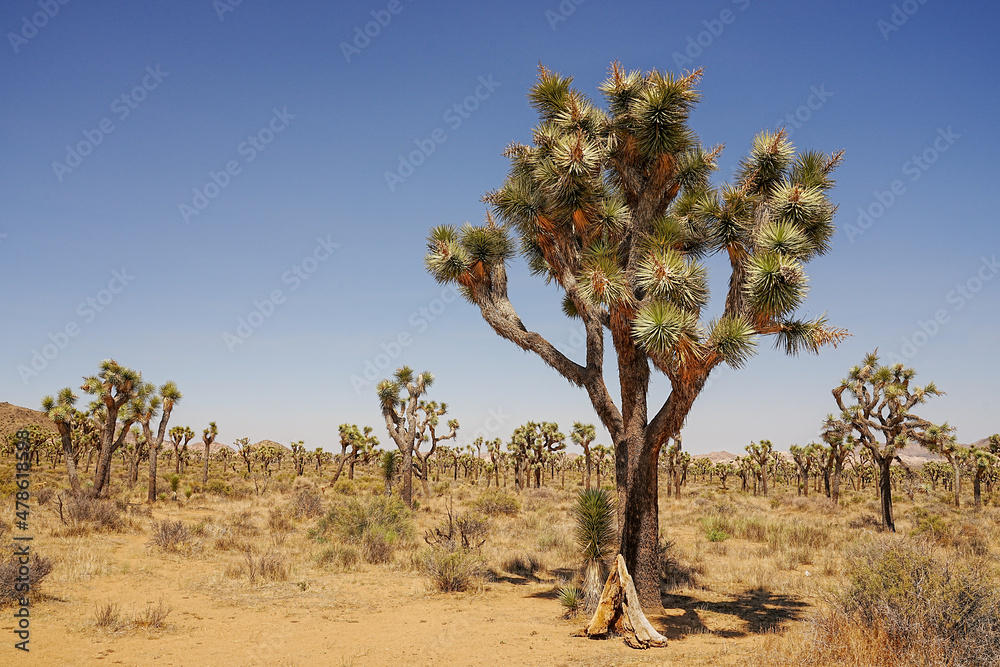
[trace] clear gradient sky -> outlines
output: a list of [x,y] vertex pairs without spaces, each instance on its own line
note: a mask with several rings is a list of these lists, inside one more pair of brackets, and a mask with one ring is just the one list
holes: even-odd
[[[868,350],[897,356],[948,393],[926,404],[924,417],[957,425],[959,441],[970,442],[1000,430],[997,387],[1000,320],[1000,190],[996,185],[1000,4],[919,0],[872,2],[721,0],[702,2],[514,1],[510,2],[185,0],[171,1],[6,0],[0,7],[0,304],[0,400],[37,409],[41,398],[96,372],[100,360],[111,356],[158,385],[172,378],[184,394],[171,423],[201,429],[217,420],[222,443],[245,437],[335,448],[339,422],[370,424],[388,444],[373,385],[403,363],[438,376],[428,398],[446,402],[461,424],[460,445],[480,435],[505,438],[524,420],[555,420],[568,433],[574,420],[599,423],[585,393],[489,330],[476,308],[442,289],[422,268],[427,228],[483,218],[482,194],[501,184],[508,165],[500,153],[510,141],[528,142],[536,118],[524,98],[540,63],[568,76],[593,99],[612,59],[633,70],[706,68],[692,124],[706,146],[725,143],[716,181],[727,180],[758,130],[786,125],[797,148],[847,151],[831,198],[840,205],[833,251],[807,266],[813,288],[802,314],[827,316],[854,336],[817,356],[787,358],[765,345],[745,370],[719,373],[693,408],[683,435],[688,452],[739,451],[752,440],[769,437],[779,449],[815,440],[822,418],[836,407],[829,391]],[[559,311],[557,291],[530,277],[520,259],[511,270],[511,297],[527,325],[580,358],[578,333]],[[725,266],[712,260],[714,294],[722,294]],[[667,383],[658,380],[650,395],[654,406],[666,399]]]

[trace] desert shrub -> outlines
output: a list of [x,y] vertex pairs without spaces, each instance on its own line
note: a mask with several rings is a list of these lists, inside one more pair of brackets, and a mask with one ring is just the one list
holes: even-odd
[[321,495],[313,487],[305,486],[296,490],[290,503],[290,507],[292,515],[295,519],[310,518],[322,515],[323,511]]
[[115,632],[124,630],[147,629],[162,629],[166,625],[165,621],[171,610],[173,610],[161,600],[155,605],[149,602],[143,611],[131,615],[123,614],[119,604],[114,602],[109,602],[95,606],[94,619],[96,627]]
[[472,505],[475,510],[487,516],[516,515],[520,510],[520,503],[516,497],[504,491],[497,489],[493,489],[483,493]]
[[410,539],[413,533],[413,523],[411,513],[398,496],[370,496],[366,498],[349,498],[336,502],[319,522],[313,536],[317,538],[325,537],[330,533],[337,535],[345,542],[357,546],[368,563],[385,563],[391,560],[397,547],[402,541]]
[[234,534],[244,536],[251,536],[258,534],[258,529],[254,522],[254,513],[249,510],[243,510],[229,516],[227,520],[228,526]]
[[468,590],[482,573],[482,564],[480,560],[472,551],[460,547],[456,548],[449,548],[445,546],[435,546],[427,550],[423,560],[423,571],[430,578],[435,589],[444,592],[459,592]]
[[286,559],[279,554],[272,551],[268,551],[258,555],[253,549],[247,549],[244,553],[243,567],[239,572],[247,577],[252,583],[258,580],[265,581],[287,581],[290,569]]
[[165,520],[161,522],[154,520],[149,543],[170,552],[179,552],[190,548],[193,537],[189,528],[180,520],[175,521]]
[[84,495],[71,496],[67,497],[61,509],[64,520],[76,524],[86,523],[98,530],[117,532],[124,530],[126,526],[120,508],[116,502],[108,499],[99,499]]
[[528,578],[534,578],[538,572],[544,569],[540,559],[534,554],[525,553],[523,554],[516,554],[508,558],[502,565],[502,569],[509,573]]
[[881,517],[868,514],[864,514],[848,522],[848,527],[854,529],[869,530],[879,532],[883,530]]
[[[52,560],[34,553],[29,556],[29,562],[26,566],[21,563],[19,555],[11,554],[6,560],[0,561],[0,605],[4,605],[36,592],[44,580],[51,572],[53,568]],[[19,587],[23,587],[27,583],[27,590],[18,590]]]
[[358,549],[351,545],[343,544],[336,544],[323,549],[316,557],[316,561],[319,566],[328,567],[335,566],[345,570],[351,569],[358,561],[360,557]]
[[432,531],[425,532],[424,539],[430,546],[445,546],[451,549],[461,548],[479,550],[488,538],[490,529],[489,518],[475,512],[465,512],[454,519],[451,506],[449,501],[447,522]]
[[293,525],[286,511],[281,508],[273,507],[268,510],[268,529],[273,533],[286,533],[293,530]]
[[936,556],[924,541],[886,537],[863,544],[848,555],[847,586],[834,600],[835,608],[854,622],[871,629],[892,648],[926,647],[928,653],[941,653],[948,664],[978,666],[1000,664],[1000,593],[992,583],[994,576],[982,561],[951,552],[946,558]]
[[940,516],[918,507],[914,511],[914,523],[915,527],[911,534],[916,537],[922,537],[939,543],[947,546],[952,543],[952,532],[946,521]]
[[222,497],[227,497],[232,494],[233,490],[230,484],[224,480],[215,478],[216,479],[210,479],[204,490],[208,493]]
[[47,486],[43,487],[39,488],[35,494],[35,498],[39,506],[44,506],[52,499],[55,494],[54,488]]
[[121,625],[121,618],[120,607],[118,603],[108,602],[102,605],[95,605],[95,611],[94,616],[97,627],[113,630],[118,629]]
[[10,532],[12,525],[8,522],[4,520],[0,519],[0,543],[4,540],[8,532]]
[[172,492],[175,494],[177,493],[179,488],[181,480],[179,474],[172,474],[168,477],[168,481]]
[[525,503],[525,509],[529,511],[533,511],[555,503],[558,499],[557,493],[550,488],[546,487],[524,489],[521,495]]
[[335,493],[348,496],[353,496],[357,494],[357,490],[354,481],[346,478],[341,478],[332,487]]
[[133,621],[135,627],[150,629],[159,629],[164,627],[166,618],[172,609],[164,603],[162,599],[155,606],[151,603],[148,603],[144,611],[136,614]]

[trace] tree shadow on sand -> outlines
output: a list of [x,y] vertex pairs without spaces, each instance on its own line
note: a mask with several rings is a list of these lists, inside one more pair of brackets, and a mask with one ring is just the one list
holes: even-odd
[[[664,616],[657,625],[666,625],[660,632],[669,639],[679,639],[687,635],[707,633],[724,638],[735,638],[777,630],[790,621],[800,620],[809,605],[793,596],[775,594],[764,588],[754,588],[727,600],[708,602],[683,595],[666,594],[662,596],[665,609],[680,609],[684,612],[682,616]],[[744,630],[713,630],[706,626],[699,615],[699,610],[737,617],[746,624]]]

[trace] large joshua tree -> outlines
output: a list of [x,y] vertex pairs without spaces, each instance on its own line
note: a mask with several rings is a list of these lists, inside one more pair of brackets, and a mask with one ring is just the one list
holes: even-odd
[[[835,208],[827,196],[841,154],[797,153],[783,131],[758,133],[730,185],[709,185],[721,147],[705,150],[687,120],[700,95],[694,88],[702,73],[628,72],[615,62],[600,89],[608,108],[602,110],[571,86],[572,80],[542,68],[528,98],[540,117],[531,145],[511,144],[504,153],[513,163],[505,183],[483,199],[493,208],[483,226],[439,226],[430,231],[425,265],[440,282],[457,284],[498,335],[533,353],[575,385],[584,388],[614,443],[621,526],[619,548],[644,604],[659,609],[656,460],[663,444],[678,433],[712,370],[724,362],[738,369],[754,354],[759,338],[768,334],[785,353],[817,352],[821,346],[840,342],[847,332],[830,326],[824,317],[801,319],[794,314],[808,292],[804,263],[829,250]],[[507,295],[507,264],[518,247],[532,272],[561,289],[565,315],[582,320],[586,335],[585,360],[574,361],[524,324]],[[728,290],[718,318],[704,321],[709,292],[704,257],[723,253],[730,265]],[[604,381],[605,333],[613,344],[622,396],[617,405]],[[653,371],[666,375],[672,390],[650,413],[649,381]]]
[[[429,371],[416,374],[407,365],[397,370],[392,379],[385,379],[379,382],[376,388],[388,432],[399,450],[402,479],[401,497],[408,507],[412,507],[412,477],[413,453],[416,439],[420,433],[417,411],[420,398],[432,384],[434,377]],[[387,480],[387,490],[391,482]],[[405,391],[405,396],[399,396]]]
[[[911,384],[916,372],[898,363],[891,366],[879,365],[876,351],[865,356],[861,365],[852,367],[848,376],[832,391],[841,413],[841,419],[856,436],[857,443],[867,448],[878,471],[883,525],[890,530],[895,531],[892,508],[891,464],[897,457],[897,452],[911,442],[927,442],[929,430],[935,425],[911,412],[914,407],[925,402],[928,397],[943,394],[932,382],[923,387]],[[844,393],[852,395],[857,402],[848,406],[844,400]]]

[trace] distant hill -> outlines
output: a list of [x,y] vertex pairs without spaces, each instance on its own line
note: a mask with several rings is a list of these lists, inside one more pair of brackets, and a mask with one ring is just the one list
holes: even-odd
[[258,447],[266,445],[279,448],[287,452],[291,452],[290,447],[271,440],[266,440],[266,439],[258,442],[253,445],[253,447]]
[[731,462],[735,460],[736,456],[728,452],[724,451],[719,452],[715,451],[706,454],[698,454],[691,457],[695,459],[708,458],[712,463]]
[[32,424],[57,434],[57,428],[44,412],[14,405],[7,402],[0,402],[0,438],[6,439],[9,435],[15,433],[18,429]]

